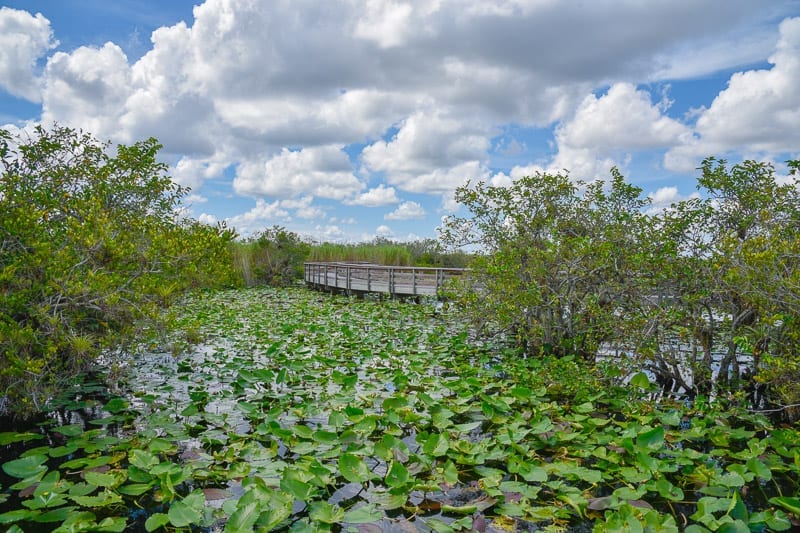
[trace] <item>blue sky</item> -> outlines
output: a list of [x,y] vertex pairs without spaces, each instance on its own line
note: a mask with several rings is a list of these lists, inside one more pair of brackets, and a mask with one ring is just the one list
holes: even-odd
[[796,0],[596,0],[592,2],[559,2],[551,0],[357,0],[321,2],[317,0],[209,0],[201,4],[177,0],[62,0],[58,1],[5,1],[0,8],[0,126],[15,132],[54,122],[86,130],[103,140],[128,144],[154,135],[164,146],[162,156],[176,181],[191,188],[186,213],[210,224],[224,220],[245,236],[277,224],[316,240],[354,242],[381,236],[399,240],[434,237],[442,217],[457,210],[452,191],[470,179],[502,185],[529,173],[567,169],[575,179],[605,178],[613,165],[651,196],[656,208],[695,194],[696,168],[704,157],[714,155],[735,162],[745,158],[773,161],[780,173],[786,160],[800,158],[800,3]]

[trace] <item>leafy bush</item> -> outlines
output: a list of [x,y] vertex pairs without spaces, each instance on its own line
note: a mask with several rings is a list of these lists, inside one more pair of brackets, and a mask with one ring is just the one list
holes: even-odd
[[473,245],[483,250],[473,263],[473,275],[465,279],[467,285],[459,297],[470,315],[478,321],[499,329],[516,340],[530,354],[578,355],[592,360],[601,344],[617,337],[622,324],[616,310],[638,295],[641,264],[646,261],[645,218],[641,210],[648,202],[640,198],[641,189],[627,184],[615,170],[608,193],[602,180],[588,184],[572,181],[567,174],[542,174],[521,178],[507,188],[482,184],[458,188],[455,198],[471,212],[470,218],[451,217],[445,223],[441,237],[447,245]]
[[703,162],[697,188],[703,195],[682,201],[655,215],[644,214],[649,201],[614,169],[610,183],[573,181],[567,174],[540,174],[522,178],[505,188],[480,183],[459,188],[455,198],[469,210],[471,216],[449,218],[443,226],[442,240],[449,246],[470,244],[481,250],[458,298],[470,317],[487,330],[516,340],[529,354],[579,355],[592,362],[603,349],[633,355],[627,359],[635,366],[649,370],[666,391],[696,395],[723,394],[735,400],[762,407],[771,402],[788,407],[799,403],[800,301],[800,190],[796,175],[800,161],[789,161],[790,179],[780,180],[771,164],[748,161],[729,167],[725,161],[709,158]]
[[57,126],[49,130],[38,127],[30,137],[17,136],[0,129],[0,345],[0,394],[14,411],[22,415],[37,410],[62,381],[70,378],[92,364],[101,353],[109,354],[132,339],[144,325],[143,319],[155,319],[163,307],[188,288],[227,285],[234,281],[228,246],[234,235],[223,227],[212,228],[192,221],[180,221],[176,209],[187,190],[172,182],[156,158],[160,146],[154,139],[116,148],[116,153],[87,134]]

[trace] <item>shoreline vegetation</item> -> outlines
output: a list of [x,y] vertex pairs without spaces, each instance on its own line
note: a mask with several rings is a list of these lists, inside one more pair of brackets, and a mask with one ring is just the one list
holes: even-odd
[[[446,218],[439,238],[401,244],[383,239],[357,245],[311,243],[279,226],[244,240],[224,225],[212,227],[178,216],[188,190],[174,184],[157,158],[160,146],[155,139],[113,148],[81,132],[57,126],[22,139],[0,129],[0,406],[18,430],[0,431],[0,524],[12,531],[124,531],[189,530],[374,531],[388,527],[429,531],[781,531],[800,526],[800,408],[800,193],[797,161],[789,161],[790,175],[779,177],[769,163],[704,160],[697,183],[700,195],[653,214],[647,198],[613,169],[610,181],[574,181],[567,173],[530,175],[505,188],[470,182],[455,193],[467,216]],[[365,301],[316,294],[296,286],[306,260],[470,268],[470,275],[453,284],[441,306]],[[611,348],[619,357],[598,359],[599,351]],[[37,425],[27,426],[24,419],[44,414]]]

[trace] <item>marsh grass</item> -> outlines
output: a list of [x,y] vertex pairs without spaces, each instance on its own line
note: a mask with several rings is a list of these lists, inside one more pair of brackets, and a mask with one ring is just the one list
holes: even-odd
[[352,244],[323,243],[312,246],[308,261],[317,262],[364,262],[390,266],[412,266],[414,261],[411,252],[406,246],[399,244],[367,243]]

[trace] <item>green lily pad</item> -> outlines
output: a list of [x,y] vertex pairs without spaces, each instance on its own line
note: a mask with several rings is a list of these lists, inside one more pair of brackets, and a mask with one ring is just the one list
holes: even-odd
[[170,520],[167,514],[163,513],[155,513],[148,517],[145,523],[145,529],[149,532],[154,531],[170,523]]
[[353,454],[345,453],[340,456],[338,463],[339,471],[345,479],[353,483],[364,483],[368,481],[374,476],[364,461],[359,457]]
[[0,432],[0,446],[4,446],[10,444],[18,442],[27,442],[31,440],[39,440],[45,438],[42,435],[34,433],[26,432]]
[[409,479],[409,474],[408,470],[404,465],[397,461],[392,461],[385,478],[386,484],[390,487],[401,487],[407,484]]
[[45,472],[47,468],[45,464],[49,458],[45,455],[33,455],[5,462],[2,466],[3,471],[10,476],[22,479],[30,478]]
[[384,513],[377,509],[372,505],[363,505],[357,508],[346,511],[341,522],[352,524],[364,524],[376,522],[384,518]]
[[168,512],[168,517],[171,524],[176,527],[185,527],[194,524],[199,524],[203,517],[202,511],[202,507],[199,509],[192,505],[187,504],[185,500],[179,500],[173,502],[170,506]]
[[311,503],[309,512],[309,516],[312,520],[326,524],[337,524],[343,521],[345,514],[344,510],[340,507],[323,501],[316,501]]

